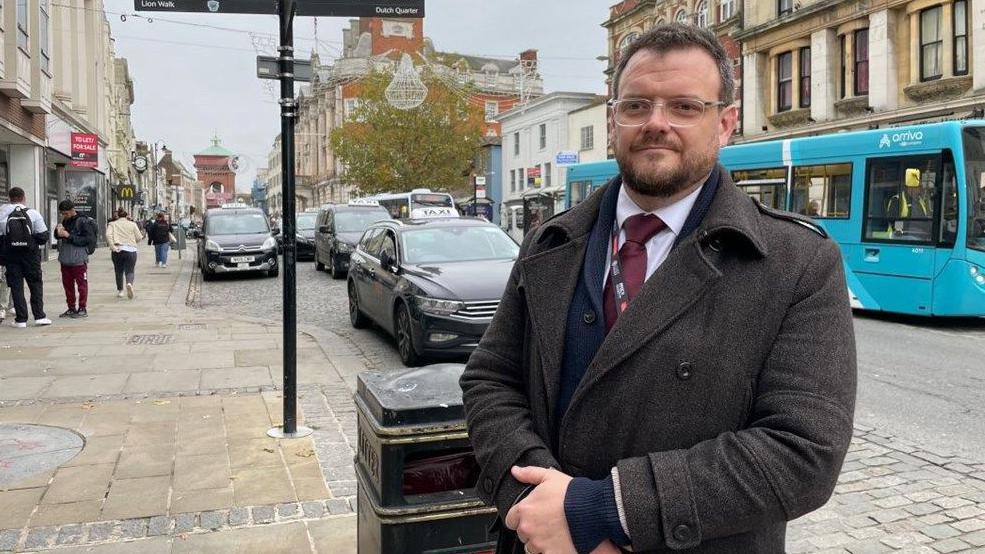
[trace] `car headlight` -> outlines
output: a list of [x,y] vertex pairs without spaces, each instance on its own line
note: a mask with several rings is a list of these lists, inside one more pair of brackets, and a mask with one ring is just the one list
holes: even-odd
[[353,249],[351,245],[343,242],[337,242],[336,248],[339,253],[351,253]]
[[432,298],[419,296],[415,296],[418,308],[422,311],[426,313],[438,315],[448,315],[458,311],[464,308],[464,303],[460,301]]
[[211,240],[207,240],[205,246],[205,250],[211,252],[221,252],[222,248],[215,241]]
[[271,250],[277,248],[277,241],[273,236],[269,237],[263,242],[262,247],[263,250]]

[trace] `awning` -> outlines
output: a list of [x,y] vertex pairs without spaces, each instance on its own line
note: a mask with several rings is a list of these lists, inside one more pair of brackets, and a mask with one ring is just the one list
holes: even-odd
[[559,185],[545,188],[537,188],[531,189],[523,193],[521,197],[526,198],[536,196],[553,196],[559,194],[563,194],[565,190],[563,186]]

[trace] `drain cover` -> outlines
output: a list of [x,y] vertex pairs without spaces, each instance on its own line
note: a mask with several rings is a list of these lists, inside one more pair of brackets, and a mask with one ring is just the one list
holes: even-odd
[[83,449],[84,441],[80,435],[65,429],[47,426],[22,424],[0,424],[0,489],[31,477],[54,469],[75,457]]
[[173,342],[175,336],[166,334],[153,334],[151,335],[134,335],[129,338],[128,344],[159,345],[169,344]]

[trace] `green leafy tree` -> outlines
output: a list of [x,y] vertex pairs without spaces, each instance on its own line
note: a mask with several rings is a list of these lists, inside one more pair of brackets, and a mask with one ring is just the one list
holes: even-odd
[[421,187],[454,192],[463,190],[466,186],[465,177],[480,145],[484,118],[483,110],[469,103],[469,93],[453,89],[439,79],[425,75],[422,79],[429,91],[423,104],[411,110],[398,109],[387,102],[385,92],[392,79],[392,73],[375,72],[359,82],[359,102],[346,123],[332,132],[331,143],[336,156],[346,167],[343,177],[345,183],[355,185],[364,194],[405,191]]

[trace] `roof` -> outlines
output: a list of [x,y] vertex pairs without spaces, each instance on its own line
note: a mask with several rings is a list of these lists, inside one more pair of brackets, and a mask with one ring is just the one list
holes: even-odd
[[198,156],[209,156],[232,157],[236,155],[235,153],[221,146],[221,141],[217,136],[212,139],[212,146],[196,154]]
[[500,73],[506,73],[518,64],[518,60],[510,60],[466,55],[453,52],[433,52],[433,60],[447,66],[452,67],[460,61],[464,61],[470,71],[483,71],[484,67],[491,64],[496,67]]

